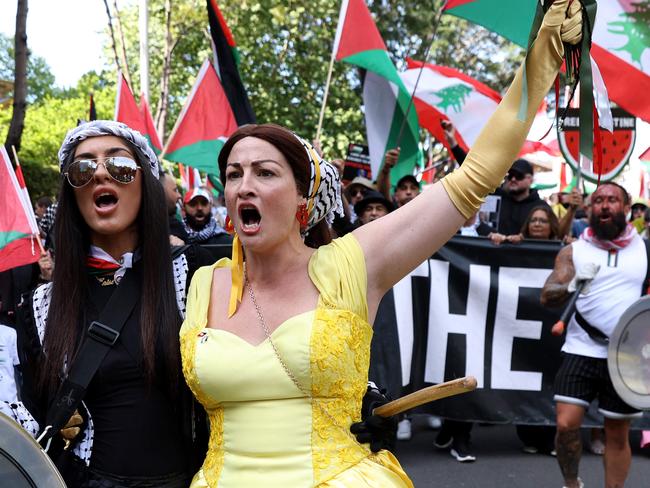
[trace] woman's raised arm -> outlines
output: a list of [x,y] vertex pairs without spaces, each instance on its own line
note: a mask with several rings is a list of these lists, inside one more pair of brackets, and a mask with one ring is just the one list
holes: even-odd
[[550,89],[561,65],[564,54],[563,41],[575,44],[580,41],[582,32],[580,2],[567,0],[556,0],[547,12],[526,62],[528,109],[525,122],[517,119],[522,93],[523,66],[518,70],[514,80],[497,109],[483,129],[461,168],[427,190],[406,205],[384,217],[360,227],[354,232],[364,252],[367,266],[369,303],[380,299],[386,291],[437,250],[454,234],[464,221],[476,212],[485,197],[501,183],[527,136],[538,107]]

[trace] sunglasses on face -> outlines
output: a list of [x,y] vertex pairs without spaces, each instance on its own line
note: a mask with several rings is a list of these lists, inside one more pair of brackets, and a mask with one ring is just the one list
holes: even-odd
[[350,192],[351,196],[353,197],[359,195],[365,195],[365,191],[362,189],[352,189]]
[[126,184],[133,182],[139,167],[134,159],[127,157],[109,157],[107,158],[84,159],[73,161],[64,174],[72,187],[80,188],[86,185],[93,177],[95,172],[100,164],[103,164],[106,170],[113,179],[119,183]]
[[515,172],[508,172],[506,176],[507,180],[510,180],[514,178],[515,180],[520,181],[524,179],[526,177],[523,174]]

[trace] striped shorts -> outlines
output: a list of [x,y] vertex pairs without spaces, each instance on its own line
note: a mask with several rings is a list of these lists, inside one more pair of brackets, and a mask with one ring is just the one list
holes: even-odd
[[598,399],[598,410],[604,417],[614,419],[623,419],[641,417],[642,413],[627,404],[619,397],[614,388],[610,377],[607,365],[607,359],[576,355],[562,352],[562,363],[555,378],[554,393],[554,398],[556,402],[568,403],[583,406],[586,410],[594,399]]

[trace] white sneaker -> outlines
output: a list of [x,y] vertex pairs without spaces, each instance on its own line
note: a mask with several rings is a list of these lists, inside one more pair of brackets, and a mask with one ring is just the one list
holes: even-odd
[[397,440],[406,441],[410,440],[412,436],[411,425],[411,421],[408,419],[404,419],[399,421],[396,435]]
[[[584,484],[582,480],[580,479],[582,478],[578,478],[579,488],[584,488]],[[568,488],[565,486],[563,486],[563,488]]]
[[427,417],[427,424],[431,429],[436,430],[440,429],[442,425],[442,422],[440,418],[436,416],[432,415],[428,416]]

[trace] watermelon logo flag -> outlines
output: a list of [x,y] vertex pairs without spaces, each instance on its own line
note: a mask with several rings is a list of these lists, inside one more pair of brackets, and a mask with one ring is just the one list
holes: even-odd
[[194,85],[163,151],[161,158],[191,166],[204,172],[218,176],[219,172],[217,157],[226,140],[238,127],[226,96],[212,63],[206,59],[200,70]]
[[[481,130],[501,100],[500,95],[489,87],[466,75],[452,68],[425,63],[414,97],[414,104],[420,124],[425,128],[440,142],[448,147],[441,124],[442,119],[451,121],[456,130],[456,138],[460,146],[467,152],[473,144]],[[400,75],[407,90],[412,93],[423,63],[408,59],[408,69]]]
[[207,0],[207,6],[210,29],[216,61],[216,67],[223,87],[237,122],[239,126],[257,122],[247,94],[240,77],[238,68],[239,62],[239,54],[233,37],[218,7],[216,0]]
[[[363,87],[363,100],[372,175],[377,175],[382,163],[386,151],[397,146],[397,139],[409,105],[410,96],[389,56],[385,45],[366,5],[363,0],[343,0],[341,7],[333,49],[336,59],[359,67],[366,71]],[[412,174],[414,168],[420,158],[418,146],[419,138],[419,129],[417,115],[414,110],[409,110],[408,119],[404,126],[400,144],[401,150],[399,161],[391,171],[392,181],[396,181],[405,174]]]
[[[608,0],[598,2],[598,13],[593,31],[593,41],[591,53],[598,65],[607,88],[610,99],[629,112],[650,123],[650,99],[647,95],[650,91],[650,6],[647,0]],[[534,18],[538,0],[448,0],[444,12],[484,26],[523,47],[527,47],[529,30]]]
[[0,272],[11,268],[35,262],[39,259],[40,255],[35,239],[37,239],[39,234],[30,203],[25,201],[25,192],[20,185],[4,146],[0,145]]
[[161,152],[163,147],[158,134],[147,102],[144,94],[140,94],[140,104],[139,108],[144,125],[142,135],[148,140],[149,144],[158,156]]

